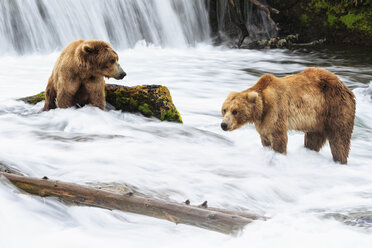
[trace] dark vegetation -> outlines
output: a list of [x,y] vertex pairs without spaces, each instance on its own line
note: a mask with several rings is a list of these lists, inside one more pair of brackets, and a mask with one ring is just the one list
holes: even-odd
[[264,39],[269,39],[273,37],[283,37],[290,35],[299,34],[299,43],[307,43],[322,39],[326,39],[328,43],[337,44],[352,44],[372,46],[372,0],[273,0],[207,0],[212,33],[215,38],[216,43],[225,42],[228,40],[232,41],[239,46],[243,44],[243,40],[247,39],[247,42],[253,42]]

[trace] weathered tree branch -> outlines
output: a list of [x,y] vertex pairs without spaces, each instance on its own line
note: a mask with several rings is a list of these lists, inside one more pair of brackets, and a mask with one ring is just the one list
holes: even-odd
[[262,9],[266,12],[269,22],[271,22],[275,27],[276,31],[279,31],[279,29],[277,25],[273,20],[271,17],[271,12],[275,14],[279,14],[279,10],[276,9],[269,6],[266,6],[261,3],[257,0],[250,0],[251,3]]
[[[42,179],[32,178],[5,172],[0,172],[7,179],[18,188],[29,193],[43,197],[49,196],[58,198],[64,201],[78,204],[103,208],[113,210],[119,210],[153,217],[167,220],[179,224],[187,224],[227,234],[233,234],[240,230],[247,224],[256,219],[266,219],[260,216],[213,208],[209,208],[206,202],[199,206],[191,206],[189,201],[183,204],[167,202],[162,200],[147,197],[139,196],[131,192],[122,194],[80,185],[51,180],[45,177]],[[3,166],[2,170],[0,166],[0,171],[10,170]]]
[[245,38],[249,36],[249,32],[246,26],[244,18],[240,10],[238,13],[240,6],[238,6],[235,2],[235,0],[229,0],[229,7],[230,15],[232,18],[233,23],[238,27],[241,32],[240,37],[238,43],[238,47],[241,47]]

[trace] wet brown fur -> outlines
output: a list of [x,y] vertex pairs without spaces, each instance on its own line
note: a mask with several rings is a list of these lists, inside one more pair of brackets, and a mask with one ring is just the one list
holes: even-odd
[[123,72],[118,62],[118,55],[111,47],[109,43],[103,41],[93,40],[83,41],[85,40],[79,40],[71,43],[63,50],[54,67],[46,88],[46,98],[43,110],[48,110],[56,108],[66,108],[78,105],[83,106],[86,104],[91,104],[101,109],[105,109],[105,96],[104,92],[105,84],[104,77],[118,77],[119,71]]
[[226,130],[234,130],[247,123],[253,123],[260,135],[263,146],[270,146],[276,151],[285,154],[288,140],[287,130],[305,131],[305,147],[318,152],[328,139],[334,160],[346,165],[350,147],[350,142],[354,124],[355,110],[355,98],[353,93],[340,81],[336,75],[326,70],[318,68],[309,68],[300,73],[281,78],[270,75],[263,75],[254,86],[244,91],[231,93],[222,106],[222,113],[224,117],[223,123],[227,124]]

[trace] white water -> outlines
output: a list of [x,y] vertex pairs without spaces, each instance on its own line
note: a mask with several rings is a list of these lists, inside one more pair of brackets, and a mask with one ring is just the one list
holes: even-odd
[[[359,247],[371,247],[372,241],[372,123],[372,85],[371,64],[363,61],[356,63],[341,54],[332,57],[324,53],[304,53],[276,50],[266,51],[232,50],[201,45],[195,48],[173,49],[139,45],[119,52],[120,62],[128,73],[124,81],[109,81],[126,85],[161,84],[168,86],[174,101],[184,120],[184,125],[157,121],[133,114],[116,111],[104,112],[92,107],[77,109],[63,109],[41,112],[42,103],[32,106],[19,102],[14,99],[43,91],[58,54],[24,56],[0,57],[0,161],[31,176],[55,179],[84,184],[126,183],[140,192],[179,203],[189,199],[195,205],[207,200],[210,206],[261,214],[272,218],[267,221],[257,221],[249,225],[237,236],[229,236],[185,225],[181,225],[138,215],[87,207],[68,206],[53,199],[45,199],[22,194],[2,178],[0,185],[0,247],[125,247],[175,247]],[[354,92],[357,98],[357,114],[348,167],[333,163],[328,144],[319,154],[303,148],[303,133],[289,132],[288,154],[284,156],[262,147],[258,135],[253,126],[246,126],[237,131],[226,133],[220,129],[220,107],[229,92],[242,90],[252,85],[261,74],[270,73],[281,76],[303,70],[307,66],[320,66],[336,73]]]
[[97,1],[87,0],[0,0],[0,54],[42,52],[48,52],[61,49],[72,41],[79,39],[97,39],[109,41],[117,48],[129,48],[134,46],[140,39],[156,45],[171,47],[184,47],[209,39],[209,27],[206,8],[202,0],[103,0]]

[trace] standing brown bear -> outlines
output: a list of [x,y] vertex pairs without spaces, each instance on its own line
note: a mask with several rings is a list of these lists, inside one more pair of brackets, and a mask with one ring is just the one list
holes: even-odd
[[328,139],[334,160],[346,165],[350,147],[350,142],[354,125],[355,109],[355,96],[339,79],[336,75],[326,70],[318,68],[309,68],[300,73],[281,78],[270,75],[265,75],[259,78],[258,82],[250,88],[241,92],[234,92],[229,95],[222,106],[223,120],[220,127],[227,132],[238,128],[247,123],[253,123],[260,135],[263,146],[271,146],[275,151],[285,154],[287,145],[287,130],[305,131],[305,147],[318,152]]
[[118,63],[118,55],[111,47],[109,43],[103,41],[93,40],[79,40],[71,43],[63,50],[56,63],[50,76],[46,90],[45,104],[43,110],[48,110],[56,108],[66,108],[78,105],[81,106],[88,104],[98,107],[103,110],[105,107],[105,92],[104,94],[105,84],[104,77],[108,78],[112,77],[116,79],[122,79],[126,74]]

